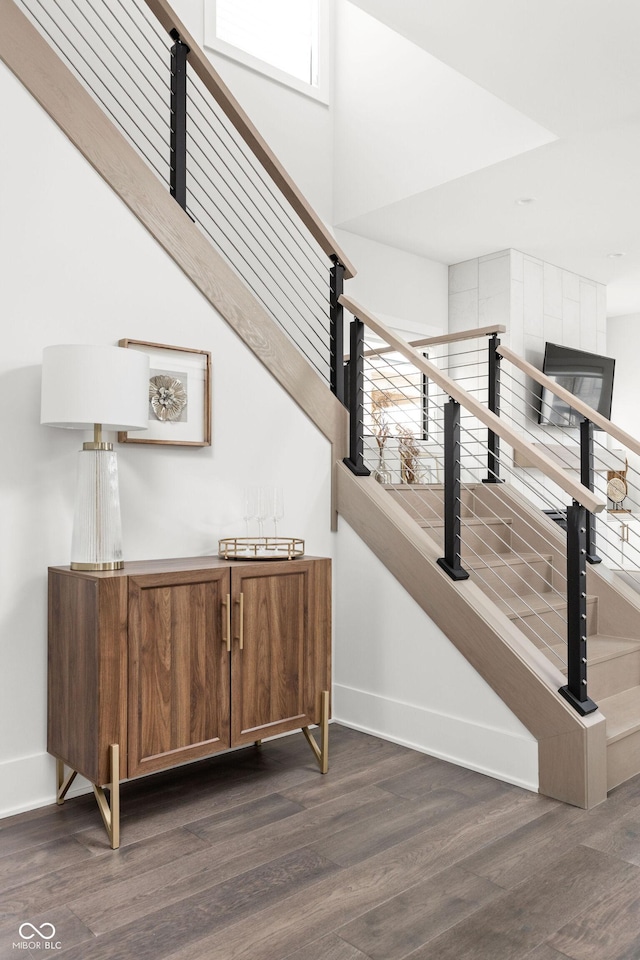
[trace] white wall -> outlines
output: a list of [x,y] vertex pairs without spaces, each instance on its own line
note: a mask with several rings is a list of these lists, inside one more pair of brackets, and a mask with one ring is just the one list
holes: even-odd
[[448,314],[447,289],[447,265],[418,256],[338,228],[335,232],[339,244],[358,269],[357,275],[345,283],[345,292],[373,312],[375,316],[410,339],[422,336],[434,336],[447,332]]
[[350,725],[530,789],[538,789],[537,745],[533,737],[481,678],[346,523],[341,518],[335,565],[344,574],[338,577],[335,586],[336,621],[339,626],[335,654],[334,687],[334,716]]
[[330,529],[330,450],[324,439],[88,165],[7,70],[0,65],[0,92],[7,122],[18,132],[11,149],[0,153],[0,266],[3,295],[3,346],[0,369],[7,407],[0,428],[3,463],[0,502],[2,529],[0,613],[0,813],[5,814],[54,800],[53,762],[46,754],[46,566],[68,563],[77,451],[88,435],[39,426],[40,365],[43,345],[61,342],[115,343],[123,337],[211,350],[213,383],[213,447],[193,449],[128,445],[118,447],[126,559],[215,554],[219,537],[243,531],[241,489],[249,483],[280,481],[286,492],[282,533],[305,537],[309,554],[331,555],[333,541]]
[[359,8],[345,0],[338,0],[337,11],[335,112],[336,116],[336,198],[334,220],[337,224],[421,192],[555,139],[549,132]]
[[634,436],[640,435],[640,378],[638,374],[638,357],[640,353],[640,314],[631,314],[626,316],[609,317],[607,323],[607,353],[616,359],[612,412],[612,420],[625,430]]

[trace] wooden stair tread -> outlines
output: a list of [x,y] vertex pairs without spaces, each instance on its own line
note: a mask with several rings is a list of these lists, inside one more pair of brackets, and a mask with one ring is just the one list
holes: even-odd
[[640,686],[635,686],[600,701],[598,705],[606,720],[607,736],[606,734],[607,744],[613,743],[640,730]]
[[[546,592],[524,595],[506,600],[495,600],[496,605],[502,608],[509,615],[518,616],[530,613],[543,613],[548,610],[563,611],[566,607],[566,598],[551,590]],[[594,604],[598,597],[589,595],[587,599],[587,604]]]
[[532,564],[543,562],[544,563],[551,563],[551,556],[534,553],[507,553],[498,555],[487,555],[480,557],[465,559],[465,565],[471,569],[481,569],[484,567],[490,567],[506,565],[517,565],[521,563]]
[[[463,515],[461,521],[463,527],[480,526],[499,526],[503,525],[512,526],[512,518],[505,518],[493,517],[483,518],[467,517]],[[418,521],[421,526],[444,526],[444,521],[441,517],[431,522],[426,522]]]
[[414,484],[398,483],[386,483],[382,486],[387,490],[399,490],[403,492],[416,491],[444,491],[444,484],[440,483],[433,484],[419,483]]

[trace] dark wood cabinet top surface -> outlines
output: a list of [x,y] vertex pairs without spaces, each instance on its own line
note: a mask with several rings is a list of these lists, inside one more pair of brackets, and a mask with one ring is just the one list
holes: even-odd
[[259,564],[267,570],[284,565],[291,566],[299,563],[329,558],[306,555],[289,560],[284,557],[271,560],[263,560],[259,558],[237,559],[226,559],[213,556],[184,557],[152,560],[127,561],[122,569],[113,571],[85,571],[73,570],[68,566],[53,566],[48,569],[53,572],[92,579],[105,579],[182,571],[186,572],[191,571],[245,566]]

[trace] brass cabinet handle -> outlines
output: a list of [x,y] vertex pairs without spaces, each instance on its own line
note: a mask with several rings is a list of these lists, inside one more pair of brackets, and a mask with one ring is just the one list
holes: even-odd
[[230,594],[226,594],[226,599],[222,599],[222,606],[224,610],[223,623],[223,642],[226,646],[227,652],[231,652],[231,609]]
[[241,591],[239,599],[234,602],[239,606],[239,624],[238,631],[239,649],[243,651],[244,645],[244,596]]

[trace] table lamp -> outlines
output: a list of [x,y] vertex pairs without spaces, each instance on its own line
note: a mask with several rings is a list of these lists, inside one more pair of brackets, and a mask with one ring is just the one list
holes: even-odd
[[42,425],[95,431],[93,441],[84,443],[78,459],[78,479],[71,551],[71,568],[78,570],[115,570],[123,567],[121,524],[116,455],[112,443],[102,441],[102,430],[125,431],[145,429],[148,425],[148,399],[149,359],[145,353],[115,346],[81,345],[54,345],[43,349],[41,420]]

